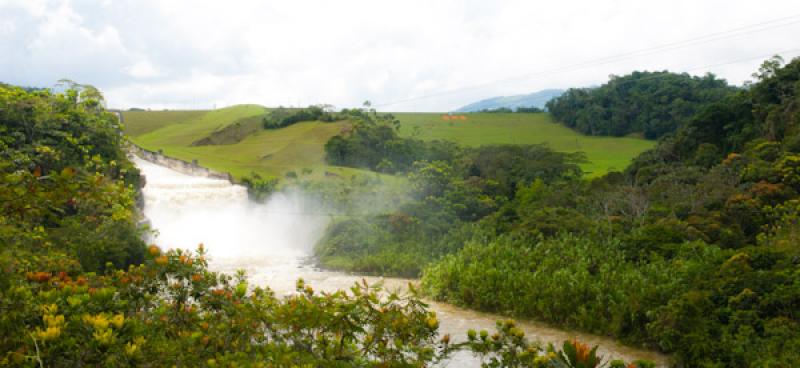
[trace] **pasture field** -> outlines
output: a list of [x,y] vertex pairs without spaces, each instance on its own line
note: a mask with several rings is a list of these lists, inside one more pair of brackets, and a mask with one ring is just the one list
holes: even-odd
[[172,124],[192,121],[198,119],[208,112],[201,110],[172,110],[168,111],[130,111],[122,112],[124,119],[125,131],[130,136],[139,136],[163,127],[168,124]]
[[401,122],[400,134],[404,136],[412,136],[425,140],[447,140],[456,142],[466,146],[478,146],[488,144],[546,144],[554,150],[564,152],[584,152],[590,162],[582,166],[589,176],[599,176],[610,170],[622,170],[629,165],[632,159],[642,152],[655,146],[655,141],[632,137],[610,137],[586,136],[553,121],[550,115],[545,113],[475,113],[457,114],[456,118],[439,113],[393,113]]
[[[260,130],[233,144],[196,146],[191,144],[238,121],[255,119],[269,113],[269,109],[256,105],[238,105],[222,109],[202,111],[145,111],[123,112],[125,130],[135,144],[151,150],[163,150],[165,154],[185,160],[197,159],[201,165],[217,170],[229,172],[237,178],[256,172],[262,175],[283,177],[290,170],[299,174],[309,168],[313,177],[322,177],[327,173],[342,176],[349,176],[366,171],[355,169],[328,166],[324,161],[324,144],[348,123],[305,122],[274,130]],[[400,134],[425,140],[450,140],[466,146],[478,146],[484,144],[546,144],[558,151],[571,152],[584,151],[590,162],[582,166],[589,176],[598,176],[612,169],[623,170],[634,156],[654,146],[655,142],[633,137],[618,138],[585,136],[554,122],[548,114],[494,113],[478,113],[460,114],[455,118],[437,113],[394,113],[401,123]]]
[[213,132],[233,123],[239,119],[266,114],[269,110],[259,105],[238,105],[217,110],[175,111],[161,111],[123,112],[124,123],[127,133],[134,138],[134,142],[141,142],[145,145],[152,146],[156,145],[166,149],[172,146],[188,146],[195,141],[207,136]]
[[[300,175],[303,169],[312,169],[311,175],[315,177],[324,177],[326,172],[343,177],[366,172],[362,170],[329,166],[324,164],[324,145],[329,138],[339,133],[345,123],[302,122],[285,128],[274,130],[262,130],[248,136],[237,144],[221,145],[191,146],[192,143],[238,120],[268,113],[266,108],[254,105],[243,105],[211,111],[201,111],[188,117],[184,114],[173,114],[169,111],[124,112],[125,128],[132,142],[144,148],[155,151],[161,149],[166,155],[189,161],[197,159],[200,165],[217,170],[231,173],[237,179],[254,172],[266,176],[283,176],[291,170]],[[147,125],[147,129],[143,129],[139,124]]]

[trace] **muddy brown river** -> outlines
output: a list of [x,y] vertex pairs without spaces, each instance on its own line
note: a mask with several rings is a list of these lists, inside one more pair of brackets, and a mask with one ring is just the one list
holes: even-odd
[[[191,176],[136,158],[135,162],[146,178],[144,190],[144,212],[156,232],[153,242],[165,248],[195,249],[202,242],[210,255],[210,266],[214,271],[231,272],[240,269],[246,270],[251,284],[271,287],[279,296],[294,292],[296,279],[302,278],[317,290],[331,291],[348,288],[365,277],[369,282],[382,281],[387,289],[401,289],[414,280],[366,277],[319,269],[309,262],[313,246],[322,233],[329,220],[314,204],[298,193],[276,193],[264,204],[254,204],[248,200],[245,188],[225,181]],[[565,340],[575,338],[593,345],[599,345],[599,351],[606,361],[613,359],[646,359],[654,361],[661,367],[667,367],[667,358],[659,353],[625,346],[610,338],[554,328],[541,323],[529,321],[518,321],[529,339],[558,345]],[[456,342],[465,339],[468,328],[493,330],[496,321],[505,317],[465,309],[446,304],[431,302],[431,307],[438,315],[441,334],[450,334]],[[443,365],[450,367],[479,367],[480,361],[469,353],[460,353]]]

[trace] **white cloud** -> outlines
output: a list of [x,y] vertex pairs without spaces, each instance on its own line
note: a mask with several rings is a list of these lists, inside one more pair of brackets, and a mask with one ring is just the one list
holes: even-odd
[[[624,74],[636,69],[668,69],[679,71],[694,67],[762,55],[794,47],[800,21],[788,26],[601,65],[555,72],[560,67],[800,13],[797,1],[694,1],[686,0],[646,2],[632,0],[535,2],[519,0],[489,2],[445,0],[437,1],[312,1],[270,2],[259,0],[221,1],[155,0],[0,0],[0,80],[25,85],[48,85],[63,77],[97,85],[115,107],[191,108],[242,103],[297,105],[321,102],[353,107],[368,99],[380,104],[416,96],[437,96],[384,107],[388,110],[447,110],[479,98],[601,83],[611,74]],[[714,68],[714,72],[739,84],[760,64],[755,60]]]
[[153,64],[147,60],[143,60],[138,62],[137,62],[127,68],[129,75],[135,78],[140,79],[157,77],[161,75],[161,74]]

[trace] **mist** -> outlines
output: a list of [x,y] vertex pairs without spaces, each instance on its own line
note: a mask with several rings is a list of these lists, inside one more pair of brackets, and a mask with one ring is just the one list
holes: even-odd
[[215,265],[236,264],[240,265],[295,264],[311,256],[313,248],[322,235],[330,219],[317,202],[296,189],[288,189],[274,194],[264,203],[256,203],[248,199],[246,188],[221,180],[202,178],[185,175],[136,158],[136,162],[146,177],[144,213],[154,230],[152,241],[163,248],[195,249],[202,243]]

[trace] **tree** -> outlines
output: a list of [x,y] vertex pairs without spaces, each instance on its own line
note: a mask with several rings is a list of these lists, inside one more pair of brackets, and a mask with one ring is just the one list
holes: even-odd
[[722,99],[737,90],[711,74],[701,77],[693,77],[686,74],[670,73],[666,72],[635,72],[626,76],[611,76],[608,83],[596,88],[571,89],[546,104],[547,108],[554,118],[567,126],[586,134],[622,136],[632,133],[640,133],[650,139],[659,138],[686,124],[687,120],[704,106]]

